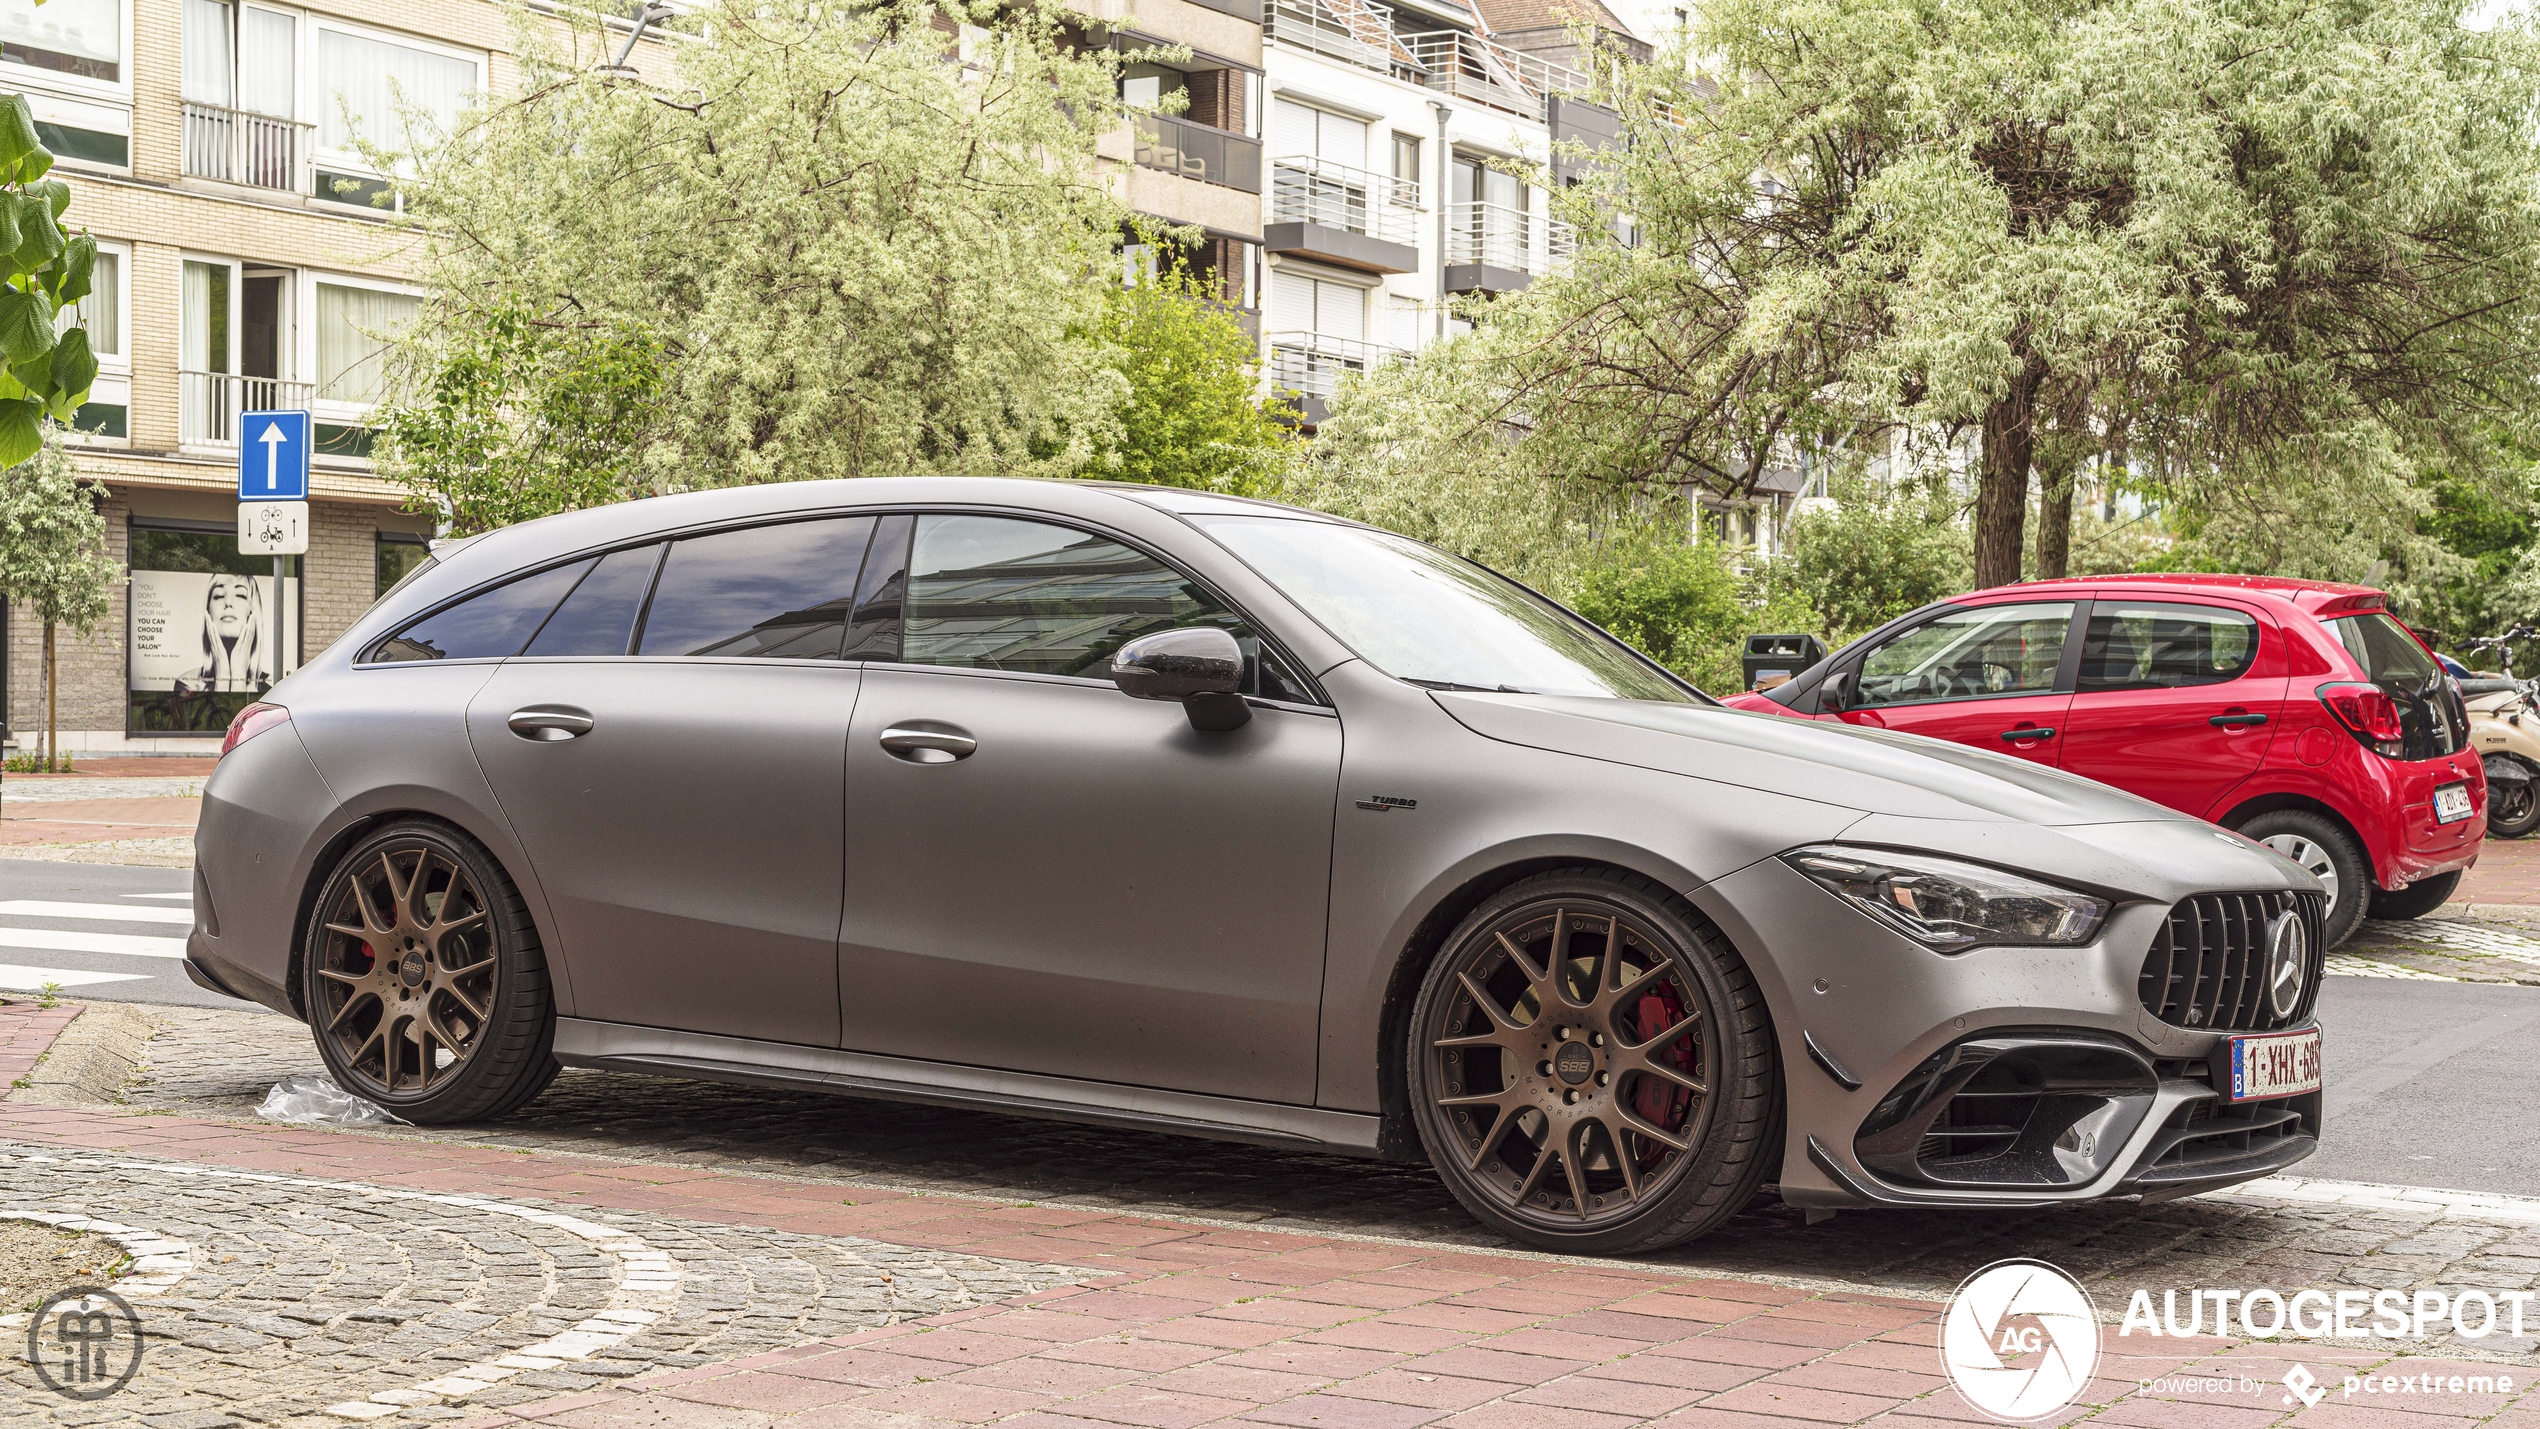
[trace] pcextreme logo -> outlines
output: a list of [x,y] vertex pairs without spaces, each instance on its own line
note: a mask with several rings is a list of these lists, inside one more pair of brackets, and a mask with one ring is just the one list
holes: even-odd
[[1940,1348],[1946,1372],[1970,1406],[1986,1416],[2007,1423],[2030,1423],[2053,1416],[2077,1397],[2096,1371],[2101,1350],[2095,1308],[2080,1284],[2057,1267],[2035,1260],[2013,1259],[1990,1264],[1969,1277],[1953,1292],[1944,1317]]

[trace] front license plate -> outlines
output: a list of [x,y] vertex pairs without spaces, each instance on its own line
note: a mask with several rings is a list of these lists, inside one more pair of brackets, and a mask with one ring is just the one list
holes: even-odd
[[2472,814],[2471,798],[2466,784],[2456,783],[2438,787],[2433,793],[2433,807],[2438,824],[2447,824],[2466,819]]
[[2236,1102],[2295,1095],[2318,1090],[2321,1086],[2321,1033],[2316,1029],[2296,1033],[2232,1038],[2230,1050],[2231,1081],[2230,1098]]

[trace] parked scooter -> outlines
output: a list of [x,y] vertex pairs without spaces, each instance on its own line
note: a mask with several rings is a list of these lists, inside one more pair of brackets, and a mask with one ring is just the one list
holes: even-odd
[[2531,638],[2536,632],[2528,625],[2517,625],[2498,637],[2470,640],[2467,645],[2495,650],[2505,673],[2501,679],[2474,677],[2460,681],[2468,715],[2472,746],[2479,752],[2489,785],[2488,836],[2519,839],[2540,829],[2540,680],[2517,680],[2513,674],[2511,642]]

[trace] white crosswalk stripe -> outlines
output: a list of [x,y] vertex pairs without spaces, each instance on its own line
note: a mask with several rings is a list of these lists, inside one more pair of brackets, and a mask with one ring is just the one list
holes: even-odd
[[0,915],[9,915],[76,920],[192,924],[192,910],[149,906],[18,899],[0,901]]
[[184,957],[185,939],[70,930],[0,927],[0,949],[71,951],[173,959]]
[[49,984],[64,988],[134,980],[146,980],[147,975],[46,968],[0,963],[0,988],[18,991],[37,991]]

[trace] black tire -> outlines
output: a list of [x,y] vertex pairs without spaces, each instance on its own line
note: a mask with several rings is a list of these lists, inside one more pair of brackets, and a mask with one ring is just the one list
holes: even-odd
[[322,1059],[337,1084],[414,1123],[432,1125],[482,1120],[507,1114],[541,1093],[556,1075],[552,989],[534,925],[515,886],[489,851],[450,825],[418,818],[383,827],[347,850],[322,885],[302,951],[302,999]]
[[2394,892],[2376,888],[2369,901],[2368,917],[2375,920],[2411,920],[2423,917],[2445,904],[2456,891],[2462,875],[2458,869],[2435,877],[2417,881],[2405,889]]
[[2527,837],[2540,827],[2540,771],[2534,771],[2534,779],[2517,782],[2490,780],[2487,837],[2513,839]]
[[2355,838],[2343,827],[2329,818],[2305,810],[2285,810],[2259,815],[2236,830],[2244,836],[2266,845],[2319,875],[2324,883],[2332,884],[2332,899],[2322,926],[2325,947],[2331,950],[2346,941],[2361,924],[2376,890],[2372,869]]
[[1695,1238],[1747,1206],[1778,1161],[1785,1115],[1772,1024],[1753,975],[1724,936],[1684,900],[1652,880],[1614,870],[1574,868],[1527,878],[1487,900],[1467,917],[1429,968],[1411,1014],[1404,1064],[1414,1122],[1440,1179],[1477,1219],[1515,1240],[1560,1253],[1630,1255]]

